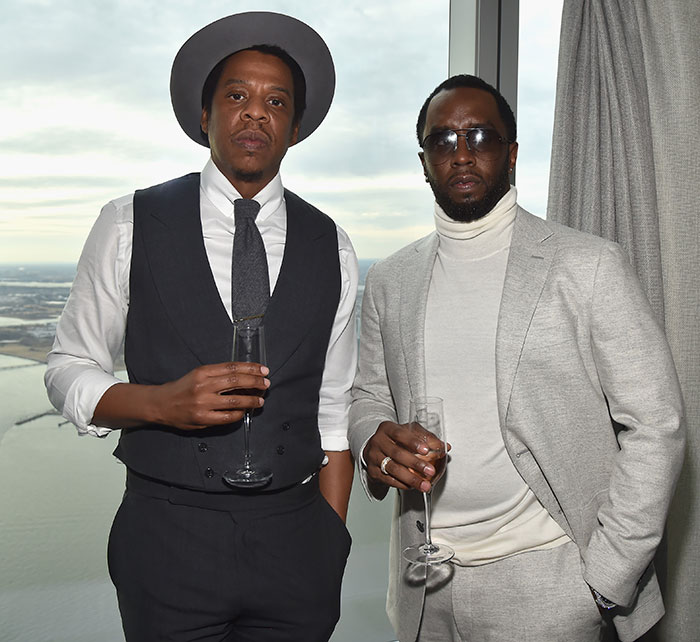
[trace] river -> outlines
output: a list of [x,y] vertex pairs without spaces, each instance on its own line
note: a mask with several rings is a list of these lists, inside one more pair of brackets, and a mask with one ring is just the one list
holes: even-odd
[[[0,490],[0,642],[123,642],[115,594],[106,569],[106,543],[111,522],[123,491],[124,467],[112,455],[116,435],[102,439],[78,436],[74,428],[53,412],[43,387],[44,364],[0,354]],[[354,540],[343,588],[342,617],[331,642],[387,642],[395,638],[384,612],[391,501],[369,503],[357,481],[352,495],[348,524]]]

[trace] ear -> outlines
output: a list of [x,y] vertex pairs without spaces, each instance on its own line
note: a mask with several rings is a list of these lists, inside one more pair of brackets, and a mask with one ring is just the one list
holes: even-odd
[[428,170],[426,164],[424,153],[423,151],[419,151],[418,156],[421,162],[423,169],[423,171],[426,181],[428,180]]
[[518,144],[519,143],[515,142],[510,144],[509,157],[509,167],[511,171],[514,169],[516,163],[518,150]]
[[206,134],[208,134],[208,114],[205,108],[202,108],[202,112],[200,122],[200,127],[202,131]]
[[291,132],[289,145],[290,147],[297,143],[300,123],[296,123],[293,127]]

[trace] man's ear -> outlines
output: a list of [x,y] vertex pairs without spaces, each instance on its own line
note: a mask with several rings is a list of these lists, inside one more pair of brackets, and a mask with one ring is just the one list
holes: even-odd
[[516,163],[518,150],[518,142],[513,142],[515,143],[511,143],[509,153],[509,165],[511,172],[514,168]]
[[419,151],[418,156],[421,162],[423,168],[423,172],[425,177],[426,183],[428,180],[428,172],[423,151]]
[[297,143],[300,124],[298,121],[297,123],[293,125],[292,132],[291,132],[289,145],[290,147]]
[[208,114],[206,109],[202,107],[202,113],[200,121],[200,127],[201,129],[204,134],[208,134]]

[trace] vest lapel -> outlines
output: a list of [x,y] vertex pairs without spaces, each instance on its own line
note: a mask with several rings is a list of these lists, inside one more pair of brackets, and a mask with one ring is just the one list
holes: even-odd
[[168,189],[162,189],[164,206],[156,208],[148,198],[139,199],[139,192],[135,197],[138,207],[138,215],[143,217],[144,246],[154,283],[173,326],[202,365],[231,359],[232,325],[221,299],[208,262],[202,234],[199,197],[199,174],[191,174],[181,179],[167,183]]
[[[328,225],[322,232],[320,226],[309,225],[308,205],[293,193],[285,190],[285,198],[287,214],[287,227],[285,247],[281,269],[264,318],[268,363],[271,375],[282,367],[297,348],[311,327],[311,322],[318,313],[325,292],[320,291],[319,280],[322,268],[328,270],[328,258],[321,251],[323,245],[319,242],[329,234],[337,234],[335,225]],[[335,244],[337,258],[337,240]]]

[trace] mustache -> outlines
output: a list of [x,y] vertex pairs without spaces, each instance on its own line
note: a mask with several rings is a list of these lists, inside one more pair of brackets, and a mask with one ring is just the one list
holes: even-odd
[[246,128],[234,134],[233,139],[235,141],[249,140],[267,143],[270,141],[269,135],[261,128],[254,129],[250,128]]

